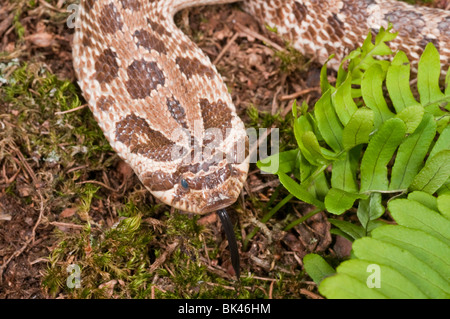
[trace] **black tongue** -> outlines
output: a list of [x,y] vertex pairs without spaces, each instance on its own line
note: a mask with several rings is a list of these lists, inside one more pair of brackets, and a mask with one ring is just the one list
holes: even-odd
[[239,280],[240,276],[240,258],[233,226],[226,210],[222,209],[217,211],[217,215],[218,215],[222,223],[228,242],[231,258],[232,265],[238,280]]

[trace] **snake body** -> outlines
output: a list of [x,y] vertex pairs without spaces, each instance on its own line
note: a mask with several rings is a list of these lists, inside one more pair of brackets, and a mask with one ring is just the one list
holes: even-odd
[[[132,167],[139,178],[153,195],[165,203],[182,210],[202,214],[221,209],[236,201],[248,172],[247,139],[244,125],[238,116],[226,86],[214,66],[201,50],[174,25],[173,16],[177,11],[190,6],[236,2],[236,0],[82,0],[79,12],[80,26],[75,33],[73,46],[74,66],[83,94],[106,137],[117,153]],[[316,0],[248,0],[243,3],[244,9],[263,22],[277,29],[278,33],[302,53],[324,63],[332,53],[338,56],[329,66],[337,69],[339,60],[354,48],[361,45],[364,36],[369,29],[375,34],[390,21],[399,35],[392,43],[392,48],[405,50],[414,64],[428,42],[433,42],[440,51],[444,66],[450,63],[450,15],[447,11],[412,6],[397,1],[373,0],[322,1]]]

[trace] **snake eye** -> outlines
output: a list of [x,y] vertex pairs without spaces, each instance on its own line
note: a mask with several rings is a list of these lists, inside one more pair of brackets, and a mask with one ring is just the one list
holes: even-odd
[[182,187],[186,190],[189,188],[188,182],[184,179],[181,179],[180,183]]

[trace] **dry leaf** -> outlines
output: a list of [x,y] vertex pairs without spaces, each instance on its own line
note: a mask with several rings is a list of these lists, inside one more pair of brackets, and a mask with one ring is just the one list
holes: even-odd
[[0,212],[0,221],[3,220],[5,220],[10,221],[12,217],[10,214],[5,214],[7,213]]
[[42,32],[40,33],[36,33],[25,37],[26,40],[31,42],[35,45],[42,48],[51,46],[53,42],[54,38],[54,35],[46,32]]
[[67,208],[63,210],[60,215],[61,218],[65,218],[73,216],[76,212],[77,212],[78,208]]
[[122,175],[124,180],[131,178],[134,173],[132,168],[126,163],[123,161],[119,161],[117,165],[117,171]]

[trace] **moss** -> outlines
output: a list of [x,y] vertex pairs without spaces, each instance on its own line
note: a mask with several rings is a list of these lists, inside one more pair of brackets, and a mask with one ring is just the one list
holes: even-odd
[[13,20],[14,29],[18,39],[18,42],[23,42],[24,40],[25,29],[19,20],[22,13],[23,12],[19,9],[17,9],[15,14]]

